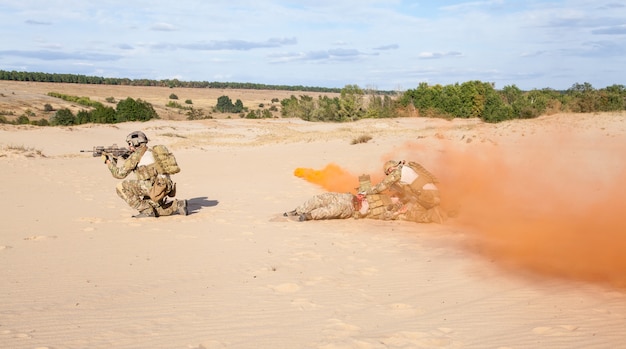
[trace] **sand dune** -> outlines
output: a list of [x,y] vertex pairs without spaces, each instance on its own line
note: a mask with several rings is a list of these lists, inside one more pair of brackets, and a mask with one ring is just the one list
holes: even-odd
[[[2,232],[0,238],[0,347],[5,348],[560,348],[623,348],[626,308],[624,193],[626,126],[624,114],[561,115],[490,125],[474,120],[396,119],[337,124],[309,123],[295,119],[251,120],[159,121],[61,128],[0,125],[0,143]],[[290,221],[280,215],[314,195],[328,190],[351,191],[358,185],[357,176],[366,172],[379,179],[382,163],[389,158],[418,160],[441,179],[448,208],[458,210],[458,216],[441,225],[377,220]],[[98,145],[122,144],[127,133],[142,129],[154,143],[166,144],[175,154],[183,171],[175,176],[179,197],[189,199],[191,215],[141,219],[130,218],[134,212],[115,194],[116,181],[97,157],[78,151]],[[349,180],[329,189],[293,175],[296,168],[323,169],[335,163]],[[352,140],[365,133],[373,138],[367,143],[351,144]]]

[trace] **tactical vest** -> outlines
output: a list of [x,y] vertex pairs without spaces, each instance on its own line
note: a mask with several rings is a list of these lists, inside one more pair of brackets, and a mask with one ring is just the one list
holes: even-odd
[[[368,203],[369,209],[366,215],[367,218],[380,219],[390,219],[391,214],[387,208],[392,204],[391,198],[387,195],[381,194],[371,194],[366,197]],[[359,177],[359,192],[365,192],[371,189],[371,184],[370,175],[364,174]]]
[[435,176],[428,172],[421,164],[411,161],[404,165],[409,167],[420,176],[412,183],[409,185],[416,191],[421,191],[424,186],[429,183],[435,184],[439,182],[438,181]]
[[367,196],[367,201],[369,205],[369,211],[367,214],[367,218],[382,219],[390,219],[391,215],[388,208],[392,203],[391,199],[388,195],[380,194],[371,194]]
[[138,180],[150,180],[156,177],[158,173],[156,169],[155,162],[145,165],[141,165],[141,161],[148,150],[147,146],[144,146],[137,149],[141,152],[139,158],[140,159],[135,170],[135,173]]

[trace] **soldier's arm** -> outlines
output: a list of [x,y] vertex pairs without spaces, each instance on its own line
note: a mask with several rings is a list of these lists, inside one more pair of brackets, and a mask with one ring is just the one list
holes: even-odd
[[400,180],[401,173],[399,170],[395,170],[384,178],[381,182],[376,185],[366,192],[366,194],[378,194],[390,188],[394,184]]
[[128,157],[124,162],[124,164],[120,167],[116,166],[113,162],[107,162],[107,165],[113,177],[120,179],[126,178],[137,166],[141,158],[139,153],[135,152]]

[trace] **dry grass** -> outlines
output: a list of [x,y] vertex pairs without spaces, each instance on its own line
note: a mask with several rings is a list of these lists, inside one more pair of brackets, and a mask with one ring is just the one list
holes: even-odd
[[362,135],[352,140],[351,144],[353,145],[357,144],[366,143],[370,141],[373,137],[369,135]]
[[0,148],[0,158],[14,158],[18,157],[33,158],[44,158],[46,157],[41,150],[28,147],[22,145],[16,146],[18,145],[8,145]]
[[[56,110],[64,108],[68,108],[75,114],[86,107],[46,95],[51,92],[74,96],[87,97],[91,100],[102,103],[106,106],[115,107],[115,103],[109,102],[123,100],[127,98],[140,99],[151,103],[160,117],[165,120],[187,120],[186,111],[178,108],[167,107],[172,93],[176,94],[180,100],[193,100],[193,109],[200,110],[206,115],[210,114],[214,118],[240,118],[239,114],[211,113],[220,96],[226,95],[234,102],[238,99],[242,100],[243,105],[251,110],[259,109],[259,105],[263,104],[265,108],[269,108],[273,105],[280,107],[280,102],[272,102],[272,99],[282,100],[294,96],[307,95],[316,98],[320,96],[338,97],[339,93],[328,93],[293,91],[269,90],[190,88],[147,87],[137,86],[93,85],[60,83],[0,81],[0,109],[11,120],[25,114],[28,109],[35,113],[36,117],[30,117],[30,120],[48,119],[55,113],[44,111],[44,105],[49,104]],[[275,116],[279,116],[279,112],[274,112]]]

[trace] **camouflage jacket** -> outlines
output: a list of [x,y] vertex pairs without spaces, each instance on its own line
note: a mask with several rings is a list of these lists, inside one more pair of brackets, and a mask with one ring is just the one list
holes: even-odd
[[129,174],[137,170],[140,161],[144,154],[147,150],[147,146],[144,144],[139,147],[126,159],[121,167],[116,166],[115,162],[111,162],[107,165],[111,173],[115,178],[122,179],[126,178]]

